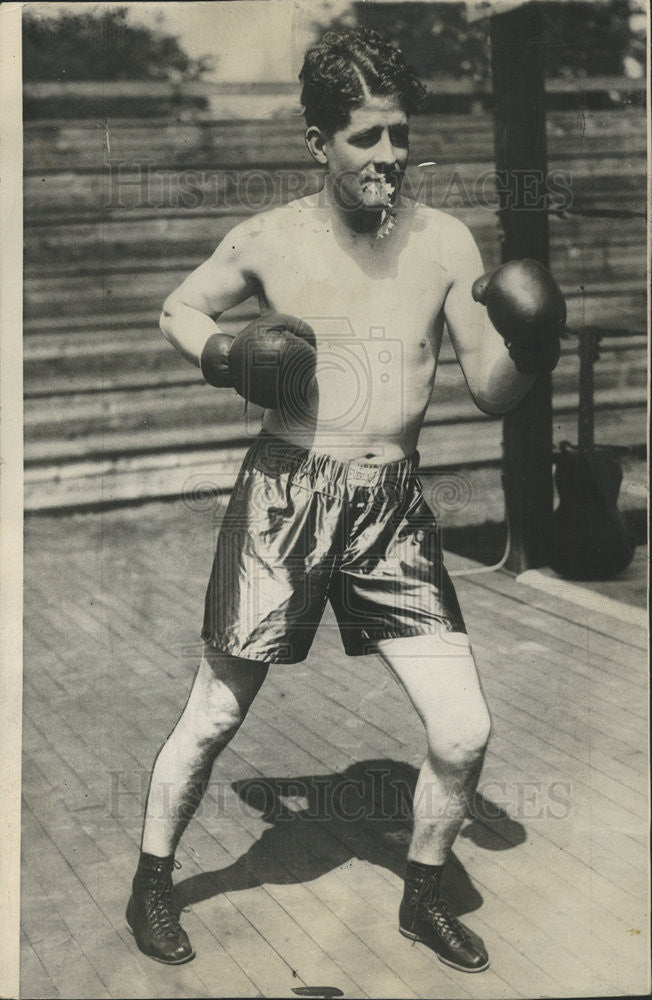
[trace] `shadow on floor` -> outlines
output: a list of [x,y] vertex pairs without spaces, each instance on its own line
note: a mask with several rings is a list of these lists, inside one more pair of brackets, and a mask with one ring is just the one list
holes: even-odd
[[[234,782],[232,788],[237,792],[244,827],[253,815],[271,824],[260,837],[238,860],[225,868],[192,876],[176,885],[179,904],[186,907],[225,892],[241,890],[268,883],[285,884],[309,882],[358,858],[386,868],[402,879],[411,831],[411,805],[418,772],[413,766],[386,759],[359,762],[338,773],[287,778],[261,778]],[[473,804],[473,816],[461,833],[485,850],[504,850],[525,842],[525,827],[510,818],[499,806],[478,795]],[[445,869],[443,892],[457,916],[479,909],[483,900],[455,854]]]

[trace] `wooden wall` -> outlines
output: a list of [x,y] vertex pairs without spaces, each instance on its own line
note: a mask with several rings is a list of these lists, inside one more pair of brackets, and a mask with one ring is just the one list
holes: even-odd
[[[163,299],[214,247],[241,217],[315,189],[320,181],[304,149],[301,119],[286,117],[265,121],[180,121],[168,119],[33,121],[25,123],[25,423],[26,507],[33,510],[176,495],[203,483],[225,485],[254,425],[250,411],[243,425],[241,400],[229,391],[215,391],[163,341],[156,324]],[[597,441],[641,446],[646,440],[645,117],[643,109],[592,112],[556,111],[549,114],[551,265],[568,298],[570,329],[596,324],[606,333],[597,370]],[[461,217],[475,234],[488,267],[500,262],[491,119],[483,113],[414,118],[410,162],[437,161],[433,169],[410,168],[406,184],[427,202]],[[488,420],[472,405],[451,350],[446,344],[421,448],[425,466],[497,463],[500,455],[500,422]],[[576,439],[577,364],[574,339],[569,339],[555,378],[555,440]],[[233,331],[253,312],[251,301],[233,312]]]

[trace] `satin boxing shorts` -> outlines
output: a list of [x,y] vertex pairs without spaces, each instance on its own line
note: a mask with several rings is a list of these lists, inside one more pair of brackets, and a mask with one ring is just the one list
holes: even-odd
[[444,567],[438,525],[423,496],[422,486],[415,473],[419,454],[385,465],[339,460],[304,450],[262,431],[246,455],[222,521],[206,597],[202,638],[216,649],[243,658],[276,663],[302,662],[308,653],[328,600],[332,605],[347,655],[373,653],[378,639],[466,631],[454,587]]

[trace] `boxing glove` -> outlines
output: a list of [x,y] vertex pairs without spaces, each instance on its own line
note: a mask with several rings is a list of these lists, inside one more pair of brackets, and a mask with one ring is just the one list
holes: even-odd
[[202,373],[207,382],[218,387],[231,386],[245,399],[264,408],[296,411],[297,416],[307,410],[313,388],[317,354],[314,332],[309,325],[293,316],[273,313],[255,319],[234,337],[219,333],[212,335],[203,349],[200,361]]
[[509,262],[477,279],[472,288],[472,298],[486,306],[490,320],[505,341],[511,358],[519,371],[529,374],[538,374],[551,371],[556,367],[560,353],[560,337],[566,323],[566,304],[562,293],[549,271],[535,260],[525,259]]

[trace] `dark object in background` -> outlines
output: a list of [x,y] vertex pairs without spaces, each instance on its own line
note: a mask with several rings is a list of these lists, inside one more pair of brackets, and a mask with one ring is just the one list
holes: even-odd
[[551,566],[557,573],[569,579],[582,580],[609,579],[626,568],[632,561],[635,549],[631,533],[617,505],[618,495],[623,474],[617,458],[607,449],[597,449],[589,453],[566,443],[557,460],[555,478],[560,498],[560,504],[553,514],[553,538]]
[[586,580],[608,579],[625,569],[632,561],[635,549],[633,538],[618,508],[618,495],[623,476],[622,470],[613,450],[606,448],[597,448],[594,443],[593,396],[593,365],[598,357],[599,334],[585,330],[580,336],[580,370],[578,424],[578,444],[576,448],[565,441],[557,460],[555,478],[560,499],[559,507],[554,511],[550,566],[559,574],[569,579]]

